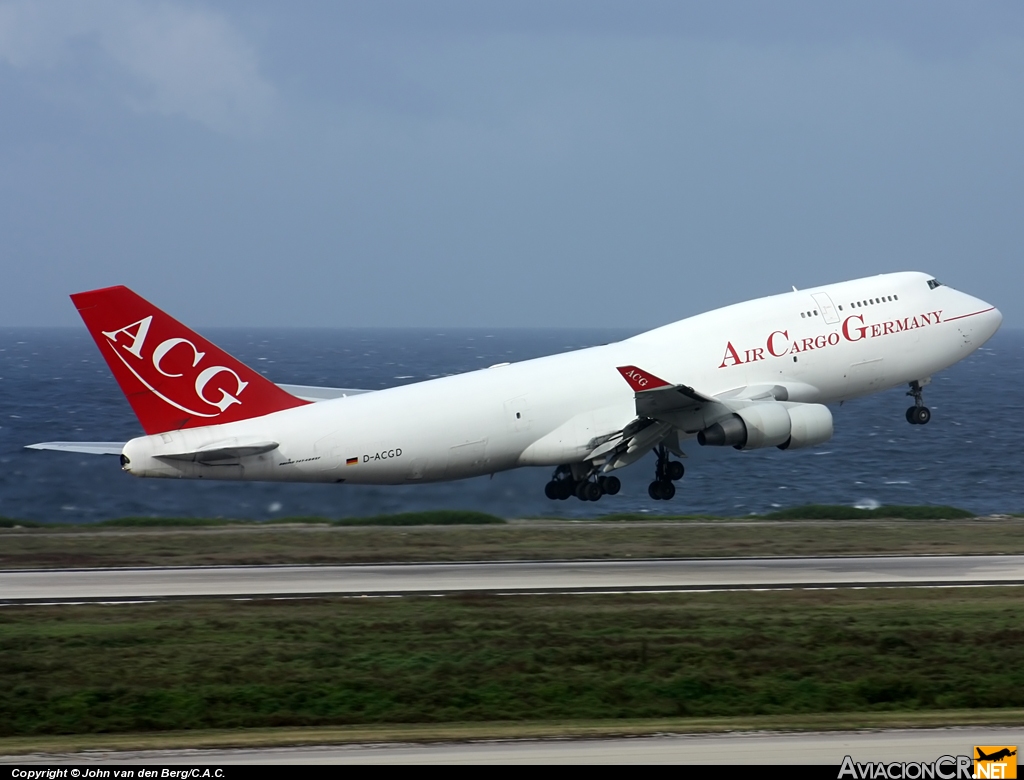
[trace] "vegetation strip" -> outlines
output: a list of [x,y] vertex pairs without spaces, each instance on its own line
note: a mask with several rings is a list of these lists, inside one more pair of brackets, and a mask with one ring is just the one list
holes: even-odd
[[212,527],[81,527],[77,529],[19,529],[0,532],[0,569],[289,564],[319,564],[640,558],[990,554],[1024,554],[1024,518],[1005,517],[955,520],[777,520],[637,523],[617,522],[580,524],[538,521],[480,525],[382,525],[374,527],[240,524]]
[[15,607],[0,611],[0,737],[52,735],[316,727],[512,722],[516,723],[756,718],[764,722],[851,723],[867,714],[915,719],[972,708],[1024,708],[1024,603],[1011,588],[965,588],[942,590],[807,591],[508,597],[466,595],[442,599],[342,599],[165,602],[124,607],[93,605],[53,608]]
[[[261,521],[261,524],[286,525],[383,526],[454,525],[484,525],[505,524],[504,519],[483,512],[459,510],[433,510],[364,517],[353,517],[336,519],[314,516],[298,516],[279,518],[272,521]],[[85,524],[55,523],[45,523],[0,517],[0,528],[66,529],[105,528],[178,528],[219,527],[256,524],[257,521],[226,518],[195,518],[125,517]]]

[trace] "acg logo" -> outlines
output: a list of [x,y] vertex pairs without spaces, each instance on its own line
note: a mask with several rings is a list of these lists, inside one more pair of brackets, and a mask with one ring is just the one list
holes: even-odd
[[627,379],[633,380],[634,383],[640,387],[646,387],[650,379],[635,369],[630,371],[625,374]]
[[[185,380],[190,384],[196,398],[209,409],[205,411],[198,411],[168,397],[160,391],[139,372],[148,371],[144,348],[153,319],[152,315],[116,330],[101,332],[108,340],[115,354],[141,383],[168,404],[192,415],[203,417],[216,417],[232,405],[242,403],[238,397],[248,385],[233,369],[220,365],[206,367],[197,373],[194,380]],[[198,369],[205,356],[191,340],[175,337],[166,339],[155,346],[148,360],[158,374],[171,379],[183,379],[186,375],[181,371],[176,372],[168,363],[184,364],[192,369]],[[234,385],[233,392],[229,392],[218,382],[213,387],[209,387],[213,379],[222,374],[229,375],[228,386]],[[131,355],[135,360],[130,362],[124,355]],[[221,397],[210,397],[217,392]],[[173,351],[175,357],[168,359]]]

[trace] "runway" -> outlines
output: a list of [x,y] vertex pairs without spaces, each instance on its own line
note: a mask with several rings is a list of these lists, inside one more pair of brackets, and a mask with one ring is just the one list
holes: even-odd
[[7,570],[0,572],[0,603],[77,602],[199,597],[295,597],[321,595],[369,596],[487,592],[506,594],[804,588],[814,587],[1024,585],[1024,555],[1006,556],[916,556],[886,557],[574,561],[323,566],[258,566],[52,570]]
[[699,764],[723,767],[741,764],[813,764],[839,767],[847,754],[856,762],[932,762],[942,756],[973,756],[973,745],[1020,745],[1024,740],[1023,728],[987,727],[950,728],[855,732],[776,733],[766,732],[699,735],[660,735],[648,737],[596,739],[535,739],[416,744],[365,744],[276,748],[197,749],[150,751],[89,751],[85,753],[11,756],[0,757],[0,764],[68,764],[85,765],[118,763],[139,764],[182,764],[195,766],[237,764],[552,764]]

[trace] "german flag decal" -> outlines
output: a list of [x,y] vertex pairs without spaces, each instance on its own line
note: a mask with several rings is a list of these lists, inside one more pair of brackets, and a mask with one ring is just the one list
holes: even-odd
[[346,459],[346,465],[354,465],[358,463],[358,457],[351,457]]

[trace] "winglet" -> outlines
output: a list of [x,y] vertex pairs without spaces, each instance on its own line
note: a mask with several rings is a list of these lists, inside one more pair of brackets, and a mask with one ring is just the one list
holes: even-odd
[[641,392],[669,386],[669,383],[635,366],[622,366],[616,368],[619,372],[635,392]]

